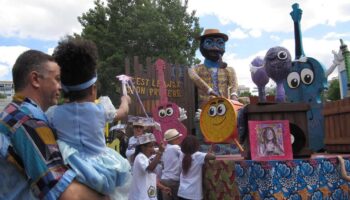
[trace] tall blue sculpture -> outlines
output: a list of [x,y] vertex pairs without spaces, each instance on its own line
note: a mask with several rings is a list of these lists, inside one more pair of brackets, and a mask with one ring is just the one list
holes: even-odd
[[310,104],[311,108],[307,113],[308,121],[308,126],[309,148],[314,151],[320,151],[324,146],[324,119],[322,113],[322,107],[321,94],[327,87],[327,79],[325,75],[325,71],[323,65],[315,59],[310,57],[306,57],[303,50],[300,24],[302,13],[302,11],[297,3],[292,5],[293,10],[290,14],[294,22],[295,50],[295,59],[292,63],[292,67],[284,83],[285,93],[289,102],[302,102]]

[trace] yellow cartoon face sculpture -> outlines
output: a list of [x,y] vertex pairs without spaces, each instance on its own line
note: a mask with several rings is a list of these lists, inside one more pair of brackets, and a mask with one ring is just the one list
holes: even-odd
[[200,117],[200,125],[201,131],[205,138],[209,142],[218,143],[223,142],[227,139],[234,134],[237,128],[237,114],[231,101],[225,98],[217,97],[210,100],[202,107],[202,111]]

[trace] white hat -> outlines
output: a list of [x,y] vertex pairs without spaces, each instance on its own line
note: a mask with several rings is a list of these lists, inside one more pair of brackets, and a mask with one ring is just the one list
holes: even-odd
[[177,138],[182,136],[182,134],[181,134],[175,129],[171,129],[167,130],[164,134],[164,140],[168,142],[172,140],[177,139]]
[[143,134],[137,137],[137,144],[140,145],[152,142],[155,142],[156,141],[155,136],[151,133],[147,133]]

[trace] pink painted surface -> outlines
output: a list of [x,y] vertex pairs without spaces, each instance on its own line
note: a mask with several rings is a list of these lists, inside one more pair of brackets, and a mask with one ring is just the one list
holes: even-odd
[[160,102],[157,106],[152,109],[152,116],[155,121],[159,123],[161,127],[161,131],[154,130],[154,134],[158,143],[163,141],[165,131],[170,129],[174,129],[178,130],[181,135],[182,133],[182,140],[187,134],[187,128],[179,120],[180,114],[178,105],[174,103],[168,101],[166,85],[164,76],[164,72],[166,64],[164,60],[158,58],[155,64],[158,78],[160,84],[159,86]]

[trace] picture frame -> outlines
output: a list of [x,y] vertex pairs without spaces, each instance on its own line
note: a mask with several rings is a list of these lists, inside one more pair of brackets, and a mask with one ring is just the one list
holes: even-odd
[[292,160],[293,156],[291,138],[290,129],[288,120],[267,120],[265,121],[248,121],[249,131],[249,135],[251,155],[252,160],[260,161],[279,160]]

